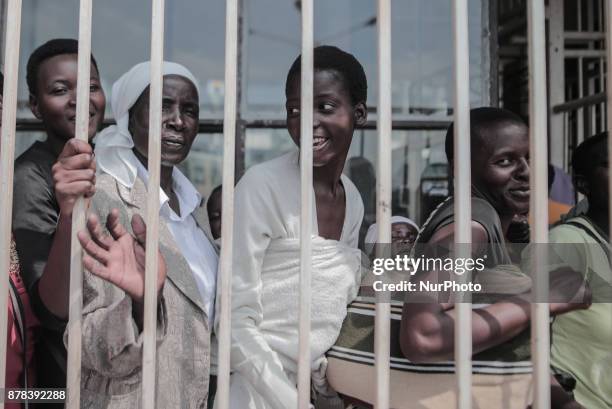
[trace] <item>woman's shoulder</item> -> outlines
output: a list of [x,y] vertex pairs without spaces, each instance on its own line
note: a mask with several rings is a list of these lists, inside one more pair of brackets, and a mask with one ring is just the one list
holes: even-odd
[[15,160],[14,181],[17,186],[30,186],[33,184],[48,184],[49,181],[52,181],[51,171],[52,167],[56,160],[54,154],[48,149],[44,143],[37,141],[29,148],[24,152]]
[[241,190],[256,191],[266,187],[280,186],[293,183],[296,175],[296,169],[299,169],[297,163],[297,152],[291,151],[276,158],[254,165],[247,170],[240,180],[236,188]]

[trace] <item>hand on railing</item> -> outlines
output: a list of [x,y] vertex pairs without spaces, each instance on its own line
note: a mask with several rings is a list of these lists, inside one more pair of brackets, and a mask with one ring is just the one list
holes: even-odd
[[61,215],[66,216],[71,216],[75,203],[80,196],[87,198],[92,197],[95,192],[95,181],[96,165],[92,147],[87,142],[73,138],[66,143],[56,162],[52,168],[55,192]]
[[[84,267],[93,274],[119,287],[131,297],[139,314],[135,314],[137,323],[142,316],[142,306],[144,298],[145,256],[146,225],[143,219],[138,214],[132,217],[131,224],[134,235],[130,234],[119,221],[119,213],[118,209],[113,209],[107,217],[106,226],[111,235],[103,233],[99,219],[94,215],[89,216],[87,223],[87,232],[83,231],[78,233],[79,240],[86,253],[83,257]],[[158,300],[161,295],[166,276],[166,264],[160,252],[159,256],[157,288]]]

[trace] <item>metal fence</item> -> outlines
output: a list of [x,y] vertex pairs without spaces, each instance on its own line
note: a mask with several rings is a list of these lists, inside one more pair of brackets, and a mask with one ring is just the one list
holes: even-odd
[[[146,273],[143,370],[143,408],[153,408],[155,404],[155,330],[156,314],[155,277],[157,269],[160,148],[162,69],[164,38],[164,0],[152,0],[153,8],[151,28],[151,87],[148,204],[147,223]],[[533,215],[532,242],[547,242],[547,92],[544,0],[530,0],[528,5],[529,80],[531,169],[531,211]],[[453,0],[455,83],[455,181],[456,243],[471,242],[470,176],[469,73],[467,0]],[[0,208],[2,224],[0,238],[0,271],[8,271],[11,217],[21,10],[21,0],[9,0],[6,19],[5,76],[1,147]],[[390,242],[391,164],[391,0],[378,0],[378,47],[379,93],[377,125],[379,141],[377,219],[379,226],[379,242]],[[298,377],[299,409],[308,408],[310,400],[310,358],[309,354],[311,281],[312,151],[306,148],[301,155],[301,249],[299,365]],[[233,210],[234,155],[236,128],[238,37],[238,0],[227,0],[226,9],[224,146],[223,169],[223,203],[225,209]],[[218,402],[220,409],[229,408],[231,267],[232,251],[233,211],[224,211],[223,215],[220,272],[220,308]],[[68,358],[68,408],[78,408],[80,385],[82,282],[81,249],[73,233]],[[532,307],[532,342],[535,390],[534,407],[540,409],[550,408],[549,373],[549,310],[547,304],[534,303]],[[313,95],[313,0],[302,0],[301,146],[312,146]],[[77,137],[87,140],[92,0],[80,0],[77,118]],[[458,316],[455,338],[458,408],[471,408],[471,304],[457,304]],[[376,409],[389,408],[389,304],[379,303],[376,310],[375,341],[377,388]],[[74,213],[73,230],[83,229],[85,213],[82,200]],[[545,289],[548,282],[541,259],[538,263],[539,290]],[[0,280],[0,305],[7,305],[8,281]],[[5,363],[7,337],[0,337],[0,355]],[[6,331],[7,314],[0,314],[0,331]],[[5,386],[4,363],[0,375],[0,388]],[[611,19],[609,1],[605,1],[607,21]],[[612,107],[608,104],[608,117],[612,116]],[[612,32],[607,24],[608,40]],[[612,92],[608,81],[608,96]]]

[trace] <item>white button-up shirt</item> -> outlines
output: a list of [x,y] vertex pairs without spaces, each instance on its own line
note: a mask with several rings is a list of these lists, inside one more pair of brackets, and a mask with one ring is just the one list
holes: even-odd
[[[174,167],[172,177],[173,189],[179,202],[180,216],[173,211],[169,204],[169,198],[160,186],[160,215],[168,227],[177,245],[190,267],[202,298],[211,329],[214,322],[217,271],[218,263],[218,257],[212,245],[204,233],[198,226],[192,213],[199,207],[202,200],[201,196],[192,184],[178,168]],[[138,173],[138,177],[146,184],[148,183],[148,171],[138,159],[134,158]]]

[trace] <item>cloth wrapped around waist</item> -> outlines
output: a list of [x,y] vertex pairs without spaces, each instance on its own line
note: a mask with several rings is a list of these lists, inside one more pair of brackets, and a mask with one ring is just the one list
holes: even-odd
[[[334,240],[328,240],[313,235],[312,250],[311,332],[310,337],[312,369],[316,371],[327,350],[335,343],[347,312],[347,306],[357,295],[362,276],[361,251]],[[261,275],[262,283],[261,301],[263,308],[263,319],[260,325],[260,330],[271,348],[277,352],[283,364],[285,371],[289,373],[297,371],[299,313],[300,241],[296,239],[278,239],[272,241],[264,256]]]

